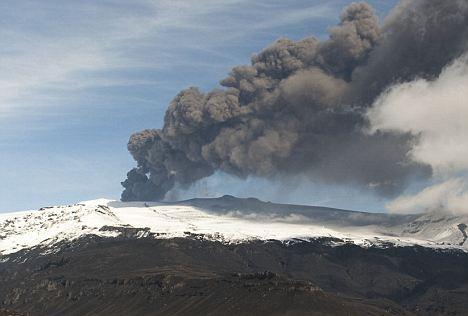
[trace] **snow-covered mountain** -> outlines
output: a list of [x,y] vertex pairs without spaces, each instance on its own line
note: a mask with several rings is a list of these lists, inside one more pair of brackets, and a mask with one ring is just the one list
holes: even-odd
[[318,207],[279,204],[225,196],[220,198],[192,200],[174,203],[125,203],[102,199],[65,206],[46,207],[38,210],[0,215],[0,315],[42,315],[155,315],[262,315],[310,315],[311,310],[321,315],[466,315],[468,290],[468,247],[465,242],[467,217],[438,214],[402,215],[366,213]]
[[39,246],[52,248],[56,244],[65,240],[74,240],[87,235],[96,235],[106,237],[114,237],[131,232],[137,237],[153,236],[157,238],[188,237],[204,238],[232,243],[246,242],[252,240],[280,240],[286,242],[324,237],[330,237],[337,243],[352,243],[363,246],[418,245],[430,247],[468,249],[467,232],[468,217],[437,214],[409,215],[396,215],[355,212],[326,208],[268,203],[253,199],[240,199],[229,196],[212,199],[197,199],[175,203],[134,202],[126,203],[104,199],[82,202],[74,205],[46,207],[33,211],[0,214],[0,254],[5,255],[24,249]]

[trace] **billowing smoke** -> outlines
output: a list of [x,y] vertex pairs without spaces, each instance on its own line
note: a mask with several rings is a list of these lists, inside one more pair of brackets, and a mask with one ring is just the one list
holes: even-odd
[[380,26],[370,6],[364,3],[353,3],[342,12],[340,24],[330,30],[330,39],[322,42],[312,37],[297,41],[281,39],[252,57],[251,65],[237,66],[220,83],[224,87],[205,94],[196,88],[183,89],[172,101],[166,113],[162,129],[147,130],[131,135],[128,148],[139,166],[129,172],[123,186],[122,200],[160,200],[176,185],[187,186],[219,170],[243,178],[253,175],[263,177],[290,176],[305,174],[321,182],[362,185],[384,195],[398,194],[412,178],[431,176],[432,168],[428,162],[412,159],[411,153],[420,136],[408,131],[379,131],[369,132],[368,110],[379,95],[393,84],[412,81],[417,78],[432,80],[438,77],[444,67],[466,51],[468,35],[468,3],[464,0],[414,0],[402,2]]

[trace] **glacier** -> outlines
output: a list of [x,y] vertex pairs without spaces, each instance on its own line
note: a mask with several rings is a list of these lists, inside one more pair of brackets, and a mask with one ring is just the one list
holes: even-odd
[[7,255],[25,249],[37,247],[53,249],[59,242],[75,240],[88,235],[112,238],[122,234],[122,228],[137,228],[137,237],[172,238],[191,238],[195,236],[227,243],[239,243],[257,240],[277,240],[285,242],[304,241],[320,238],[327,238],[337,244],[350,243],[365,247],[411,246],[416,245],[436,248],[468,250],[466,230],[468,221],[468,216],[439,213],[431,213],[412,215],[401,215],[358,212],[320,207],[269,203],[250,198],[246,199],[225,196],[220,198],[195,199],[179,202],[123,202],[105,199],[86,201],[71,205],[44,207],[37,210],[0,214],[0,256]]

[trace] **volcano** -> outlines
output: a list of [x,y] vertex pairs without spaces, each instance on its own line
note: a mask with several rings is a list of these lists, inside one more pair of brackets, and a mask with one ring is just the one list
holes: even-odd
[[0,219],[0,311],[6,315],[407,315],[461,315],[468,310],[468,257],[466,241],[467,217],[439,213],[410,215],[399,215],[358,212],[320,207],[269,203],[252,198],[242,199],[230,196],[217,198],[197,199],[171,203],[139,202],[127,203],[102,199],[63,206],[44,207],[37,210],[3,214]]

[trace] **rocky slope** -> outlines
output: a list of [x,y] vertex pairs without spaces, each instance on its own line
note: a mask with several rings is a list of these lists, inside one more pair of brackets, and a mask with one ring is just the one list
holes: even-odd
[[1,307],[30,315],[465,315],[468,310],[468,255],[464,252],[452,250],[439,250],[417,246],[384,248],[374,247],[365,248],[349,244],[333,245],[334,240],[323,239],[286,243],[278,241],[255,241],[233,244],[191,237],[162,239],[150,237],[132,237],[128,236],[111,237],[84,236],[71,242],[60,242],[53,253],[44,254],[44,249],[24,250],[5,256],[9,259],[0,264],[0,287]]

